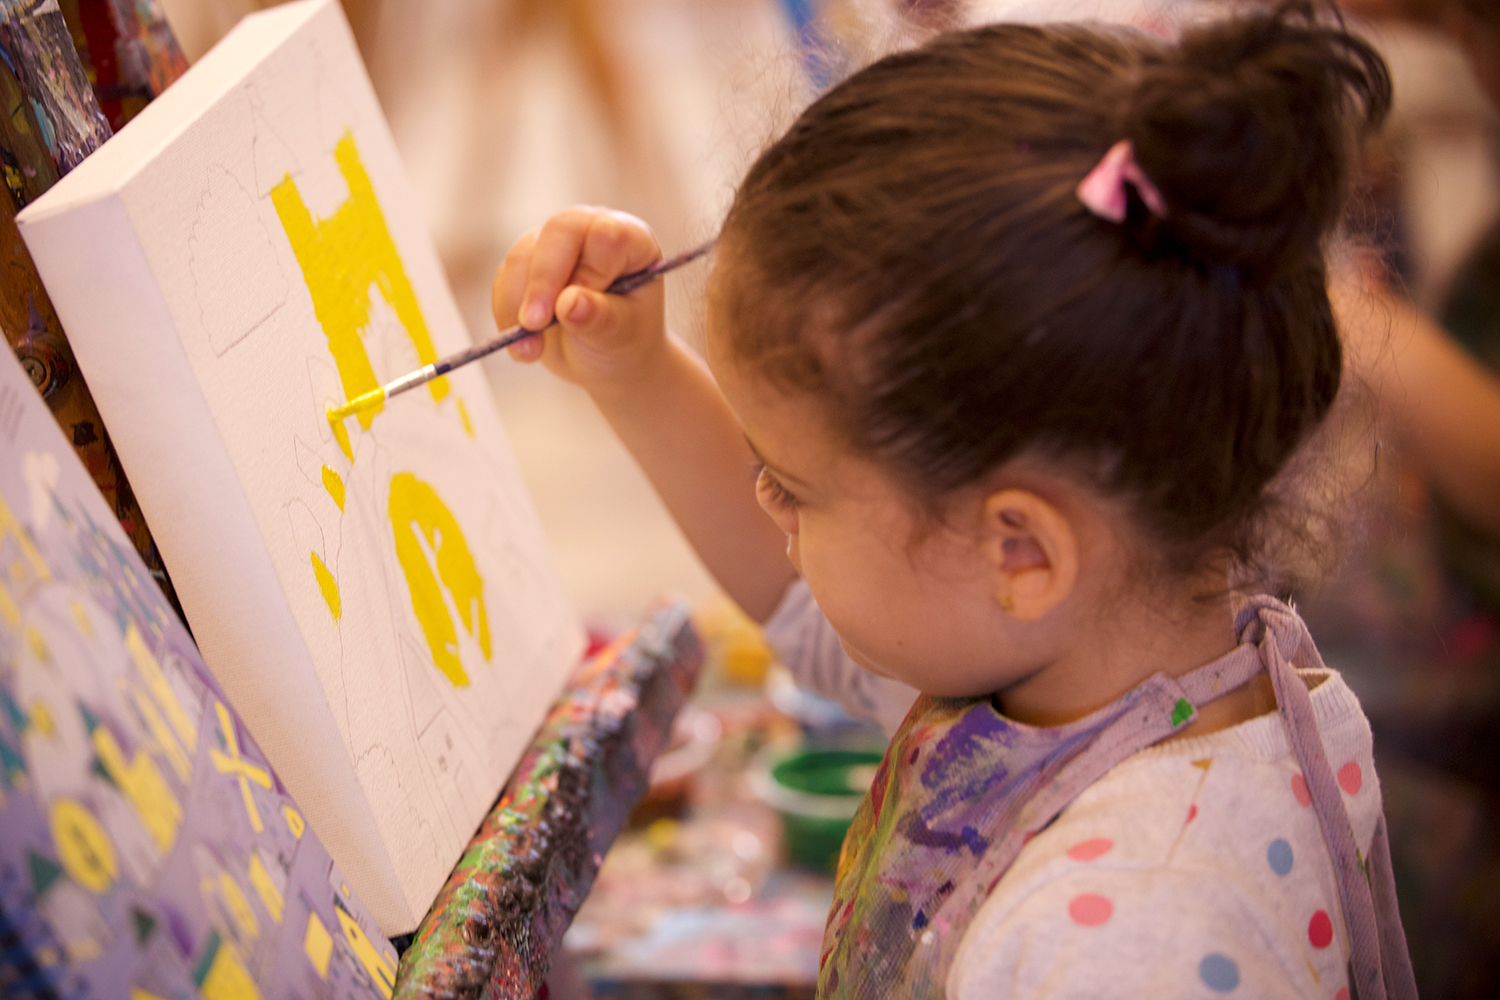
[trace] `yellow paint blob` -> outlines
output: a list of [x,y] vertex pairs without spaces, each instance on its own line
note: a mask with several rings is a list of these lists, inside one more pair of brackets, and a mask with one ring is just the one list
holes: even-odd
[[96,894],[104,894],[114,882],[118,874],[118,865],[112,844],[105,830],[83,805],[72,799],[60,798],[53,802],[50,813],[51,832],[64,870],[79,885]]
[[200,987],[200,991],[205,1000],[259,1000],[260,992],[233,942],[220,940],[214,957]]
[[465,433],[472,439],[475,435],[474,429],[467,408],[463,399],[459,398],[457,401],[457,408]]
[[310,559],[317,582],[333,619],[337,622],[341,617],[341,598],[339,588],[335,578],[316,552],[310,552]]
[[249,902],[236,880],[226,872],[220,872],[218,880],[219,892],[237,926],[247,940],[253,940],[258,937],[260,932],[259,923]]
[[241,758],[235,727],[223,703],[215,702],[220,729],[227,752],[223,753],[211,746],[209,752],[210,759],[217,771],[237,778],[250,823],[255,833],[262,833],[264,828],[250,786],[252,782],[266,789],[272,788],[271,778],[265,770],[254,766]]
[[352,462],[353,458],[352,446],[347,429],[344,425],[342,418],[335,420],[332,416],[332,411],[330,411],[330,423],[336,440],[342,452],[348,460]]
[[143,751],[138,751],[133,760],[127,761],[124,752],[107,726],[99,725],[93,730],[92,743],[96,754],[105,771],[132,804],[159,851],[164,855],[169,852],[183,817],[182,807],[171,791],[151,756]]
[[190,755],[196,749],[197,729],[195,720],[183,709],[160,666],[133,622],[127,627],[125,642],[129,653],[149,692],[157,702]]
[[55,735],[55,724],[51,711],[45,703],[37,700],[32,706],[29,714],[31,725],[42,735],[50,738]]
[[283,814],[289,830],[293,834],[294,838],[300,840],[305,828],[305,822],[298,812],[289,806],[283,806]]
[[341,907],[335,907],[336,916],[355,956],[368,973],[375,985],[387,1000],[392,996],[395,978],[395,969],[349,914]]
[[326,489],[341,511],[344,511],[346,494],[344,482],[338,473],[325,464],[322,468],[322,482]]
[[[299,263],[348,400],[380,387],[361,336],[370,323],[372,284],[398,317],[423,365],[436,361],[437,355],[420,307],[361,160],[352,133],[347,131],[334,150],[334,157],[351,195],[329,218],[314,220],[290,174],[271,190],[271,199]],[[434,401],[441,401],[450,390],[445,377],[428,382]],[[368,429],[383,403],[356,414],[362,427]],[[339,445],[350,455],[342,437]]]
[[[483,583],[458,523],[431,486],[405,471],[392,477],[388,506],[397,556],[402,566],[415,610],[436,665],[457,688],[470,683],[459,657],[456,631],[438,582],[448,589],[466,631],[477,639],[486,661],[491,657],[491,642],[483,592]],[[428,563],[426,548],[434,553],[437,571]]]
[[320,978],[326,978],[333,947],[332,938],[327,929],[315,912],[309,912],[308,921],[303,944],[304,952]]
[[284,898],[258,853],[251,852],[248,873],[252,885],[256,890],[267,912],[275,923],[279,924],[283,917],[285,906]]
[[81,635],[91,639],[94,635],[94,628],[82,603],[76,599],[70,602],[70,612]]

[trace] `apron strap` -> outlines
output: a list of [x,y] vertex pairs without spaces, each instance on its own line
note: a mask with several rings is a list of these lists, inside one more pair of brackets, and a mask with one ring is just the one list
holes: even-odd
[[[1323,747],[1306,686],[1290,662],[1300,652],[1319,668],[1323,665],[1301,619],[1291,608],[1266,595],[1250,599],[1236,618],[1242,637],[1257,643],[1272,681],[1288,737],[1311,793],[1312,804],[1334,864],[1351,944],[1350,970],[1351,992],[1361,1000],[1416,1000],[1417,994],[1395,898],[1382,817],[1372,843],[1369,876],[1362,864],[1346,808]],[[1377,918],[1371,875],[1381,880],[1382,920]]]

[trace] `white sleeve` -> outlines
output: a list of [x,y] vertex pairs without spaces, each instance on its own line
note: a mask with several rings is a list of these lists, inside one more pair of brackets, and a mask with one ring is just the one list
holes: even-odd
[[876,675],[859,666],[844,651],[838,636],[817,605],[805,581],[798,579],[789,588],[781,603],[764,625],[765,638],[776,651],[798,685],[839,703],[853,717],[876,723],[889,735],[895,732],[918,695],[917,690],[900,682]]
[[947,995],[952,1000],[1062,1000],[1105,995],[1122,1000],[1186,1000],[1226,995],[1261,998],[1334,997],[1341,982],[1316,982],[1291,942],[1283,940],[1275,918],[1231,884],[1171,869],[1112,871],[1080,870],[1042,884],[1011,904],[1002,919],[973,924],[949,970]]

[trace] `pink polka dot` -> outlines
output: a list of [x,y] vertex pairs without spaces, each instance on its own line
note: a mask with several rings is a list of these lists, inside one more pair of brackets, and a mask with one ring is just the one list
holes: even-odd
[[1308,926],[1308,938],[1314,948],[1321,949],[1328,947],[1331,943],[1333,938],[1333,927],[1328,913],[1320,908],[1312,917]]
[[1357,762],[1351,761],[1341,767],[1337,773],[1337,780],[1342,789],[1351,796],[1357,795],[1362,786],[1362,770]]
[[1069,915],[1074,922],[1083,926],[1098,926],[1109,920],[1113,912],[1113,905],[1109,899],[1099,894],[1084,893],[1075,897],[1069,904]]
[[1066,853],[1071,859],[1082,862],[1089,862],[1096,859],[1109,851],[1113,845],[1112,839],[1104,838],[1093,838],[1074,845]]
[[1350,995],[1347,987],[1341,987],[1335,995],[1334,1000],[1350,1000]]
[[1296,800],[1301,806],[1306,807],[1311,804],[1311,795],[1305,779],[1301,773],[1294,775],[1291,781],[1291,786],[1293,794]]

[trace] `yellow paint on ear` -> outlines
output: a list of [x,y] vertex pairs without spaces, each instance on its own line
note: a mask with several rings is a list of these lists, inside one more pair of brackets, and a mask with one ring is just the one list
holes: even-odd
[[333,946],[333,940],[327,929],[315,912],[309,912],[308,921],[303,944],[304,952],[321,979],[326,979]]
[[336,440],[342,452],[349,461],[353,460],[352,444],[347,430],[342,419],[334,419],[330,410],[330,423]]
[[315,552],[310,552],[310,560],[320,589],[333,619],[337,622],[341,617],[341,598],[339,588],[336,580],[331,572]]
[[118,866],[113,846],[105,830],[84,806],[72,799],[58,798],[52,805],[50,819],[51,832],[64,870],[79,885],[96,894],[105,894],[118,876]]
[[[405,471],[392,477],[388,507],[397,555],[408,583],[415,615],[421,625],[436,666],[458,688],[470,683],[459,657],[456,631],[438,581],[449,590],[466,631],[476,638],[487,661],[491,655],[491,642],[483,592],[483,583],[458,523],[431,486]],[[429,565],[425,549],[433,551],[438,573]]]
[[345,507],[345,484],[337,472],[325,464],[322,468],[322,481],[326,489],[342,512]]
[[465,433],[472,439],[475,435],[474,429],[463,398],[457,398],[457,408]]
[[[350,192],[350,198],[328,218],[315,221],[290,174],[272,189],[270,196],[299,264],[340,375],[346,399],[351,400],[380,387],[362,338],[370,323],[372,285],[392,308],[412,343],[422,366],[438,359],[419,304],[362,162],[351,131],[344,134],[333,155]],[[450,390],[446,378],[437,378],[427,384],[434,400],[441,401]],[[383,403],[357,413],[362,428],[368,429]],[[350,454],[342,436],[339,444]]]

